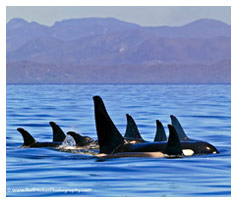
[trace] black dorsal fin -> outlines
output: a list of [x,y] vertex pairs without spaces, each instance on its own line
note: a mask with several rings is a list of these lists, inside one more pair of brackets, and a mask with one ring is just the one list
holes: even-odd
[[63,142],[65,140],[66,136],[65,134],[59,126],[55,123],[51,121],[51,122],[48,123],[51,125],[53,133],[53,142]]
[[98,139],[99,145],[100,153],[106,153],[106,154],[118,152],[120,151],[122,147],[125,142],[123,137],[118,130],[110,118],[107,112],[103,102],[101,98],[98,96],[94,96],[93,99],[94,101],[95,119],[96,126]]
[[78,133],[71,131],[67,132],[67,134],[71,136],[72,136],[76,143],[76,146],[85,146],[85,138]]
[[166,148],[164,152],[165,154],[173,156],[183,156],[182,148],[179,137],[175,129],[172,125],[168,125],[169,131],[169,136]]
[[126,130],[125,135],[124,137],[126,138],[130,138],[139,139],[143,140],[143,138],[142,138],[135,122],[131,115],[127,114],[126,113],[127,121],[127,126]]
[[167,141],[166,133],[165,132],[164,128],[162,124],[159,120],[156,120],[156,134],[154,140],[154,142],[161,141]]
[[23,137],[24,142],[23,146],[30,146],[35,143],[38,142],[30,135],[31,134],[24,129],[22,128],[17,128],[17,131],[19,131]]
[[182,127],[177,118],[173,115],[170,116],[172,124],[172,125],[175,129],[181,141],[182,140],[189,140],[189,139],[185,133]]

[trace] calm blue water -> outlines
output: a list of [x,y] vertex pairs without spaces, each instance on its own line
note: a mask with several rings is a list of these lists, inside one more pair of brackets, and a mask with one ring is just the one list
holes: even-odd
[[[6,174],[7,180],[7,196],[146,196],[231,196],[231,102],[230,85],[7,85],[7,169]],[[92,96],[99,95],[103,98],[109,114],[121,133],[124,134],[126,126],[126,113],[130,113],[134,118],[144,139],[152,141],[155,134],[155,120],[160,119],[165,126],[170,122],[169,115],[174,114],[180,121],[189,137],[195,139],[205,140],[216,146],[221,154],[187,157],[179,159],[153,158],[119,158],[102,161],[80,154],[69,153],[47,148],[21,148],[23,141],[22,136],[16,131],[16,127],[22,127],[29,131],[38,141],[52,141],[52,133],[48,121],[55,121],[65,132],[73,130],[96,139],[93,103]]]

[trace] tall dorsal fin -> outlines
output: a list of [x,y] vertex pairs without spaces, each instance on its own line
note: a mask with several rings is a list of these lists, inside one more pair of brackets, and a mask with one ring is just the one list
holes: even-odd
[[107,112],[103,102],[101,98],[98,96],[94,96],[93,99],[94,101],[95,119],[96,126],[98,139],[99,145],[100,153],[106,153],[106,154],[118,152],[121,148],[122,146],[125,142],[123,137],[118,130],[110,118]]
[[30,135],[31,134],[24,129],[22,128],[17,128],[17,131],[19,131],[23,137],[24,142],[23,146],[30,146],[35,143],[38,142]]
[[170,116],[172,124],[172,125],[175,129],[181,141],[182,140],[188,140],[191,138],[188,138],[183,129],[177,118],[173,115]]
[[125,135],[124,137],[126,138],[130,138],[139,139],[143,140],[143,138],[142,138],[135,122],[131,115],[127,114],[126,113],[127,121],[127,126],[126,130]]
[[60,127],[55,123],[51,121],[51,122],[48,123],[51,125],[53,133],[53,142],[63,142],[65,140],[66,136]]
[[164,128],[162,124],[159,120],[156,120],[156,128],[157,126],[156,130],[156,134],[154,140],[154,142],[159,141],[167,141],[166,133],[165,132]]
[[72,136],[76,143],[76,146],[85,146],[86,142],[85,144],[85,138],[78,133],[71,131],[67,132],[67,134],[71,136]]
[[169,131],[169,136],[166,148],[164,152],[165,154],[169,155],[173,156],[171,155],[178,156],[183,156],[182,148],[179,137],[175,129],[172,125],[168,125]]

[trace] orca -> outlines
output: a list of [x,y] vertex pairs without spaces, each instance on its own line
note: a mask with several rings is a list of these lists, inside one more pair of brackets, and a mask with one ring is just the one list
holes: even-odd
[[51,142],[40,142],[36,141],[33,137],[29,132],[22,128],[17,128],[17,129],[21,134],[23,138],[24,142],[22,146],[24,148],[30,148],[47,147],[57,147],[61,145],[64,140],[65,140],[66,136],[62,130],[57,124],[53,122],[49,122],[50,126],[51,125],[53,133],[53,141]]
[[195,146],[199,148],[200,153],[206,153],[206,151],[210,151],[212,153],[219,153],[219,151],[212,145],[207,142],[206,142],[199,140],[189,138],[186,134],[183,128],[178,120],[174,115],[170,115],[171,121],[172,124],[177,132],[179,137],[181,141],[185,141],[195,143],[199,143],[199,146]]
[[[103,154],[109,154],[125,152],[161,152],[165,154],[176,156],[187,155],[202,154],[219,153],[215,147],[208,143],[200,141],[184,140],[180,141],[178,134],[176,130],[172,125],[168,125],[170,134],[168,140],[168,141],[150,142],[141,143],[135,144],[131,144],[126,141],[120,133],[116,127],[108,114],[102,99],[98,96],[93,97],[94,102],[95,120],[98,139],[99,145],[99,152]],[[171,150],[168,146],[169,139],[174,140],[173,142],[175,147]],[[178,148],[178,141],[181,145],[181,149],[182,154],[180,152]],[[177,139],[172,139],[174,137]]]

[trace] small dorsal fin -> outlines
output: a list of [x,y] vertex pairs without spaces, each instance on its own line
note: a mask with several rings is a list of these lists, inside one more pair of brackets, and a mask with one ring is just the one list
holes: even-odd
[[166,148],[164,152],[165,154],[173,156],[183,156],[182,148],[179,137],[175,129],[172,125],[168,125],[169,131],[169,136]]
[[139,139],[143,140],[143,138],[142,138],[135,122],[131,115],[127,114],[126,113],[127,121],[127,126],[126,130],[125,135],[124,137],[126,138],[130,138]]
[[175,129],[181,141],[182,140],[189,140],[189,139],[183,129],[180,123],[177,118],[173,115],[170,116],[172,124],[172,125]]
[[71,136],[72,136],[76,143],[76,146],[84,146],[90,143],[84,143],[86,142],[85,138],[78,133],[71,131],[70,131],[66,133]]
[[63,142],[65,140],[66,136],[62,130],[56,123],[51,121],[51,122],[48,123],[51,125],[53,133],[53,142]]
[[156,130],[156,134],[154,140],[154,142],[161,141],[167,141],[166,133],[165,132],[164,128],[162,124],[159,120],[156,120],[156,128],[157,126]]
[[99,96],[94,96],[93,99],[94,101],[95,119],[97,133],[99,145],[100,153],[110,154],[111,153],[119,152],[125,142],[124,138],[123,137],[118,130],[109,116],[102,100]]
[[31,134],[24,129],[22,128],[17,128],[17,131],[19,131],[23,137],[24,142],[23,146],[30,146],[35,143],[38,142],[30,135]]

